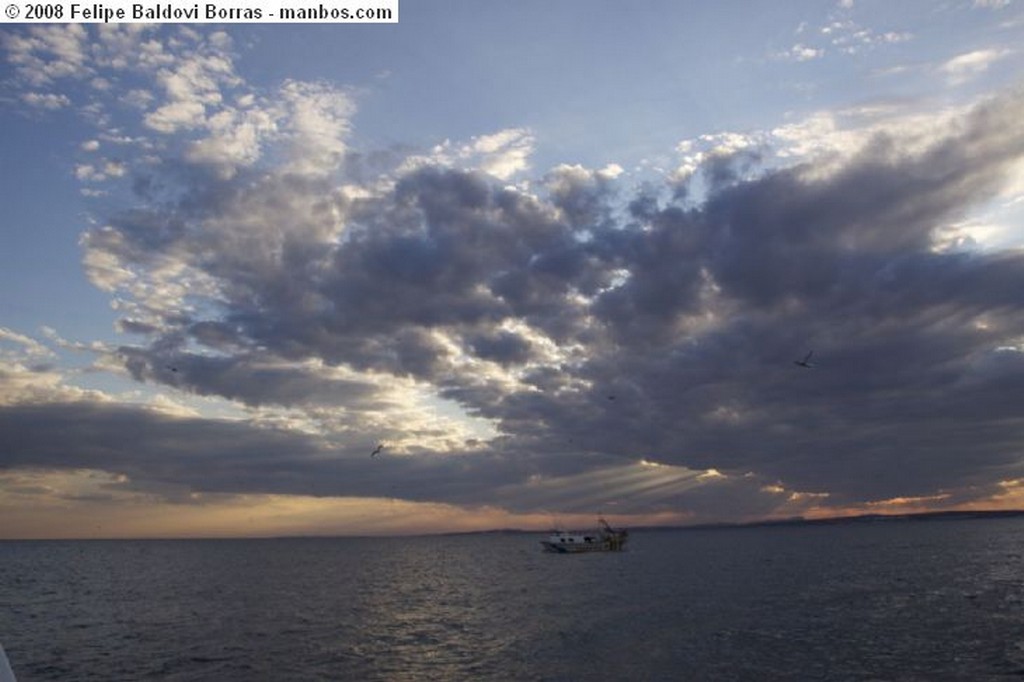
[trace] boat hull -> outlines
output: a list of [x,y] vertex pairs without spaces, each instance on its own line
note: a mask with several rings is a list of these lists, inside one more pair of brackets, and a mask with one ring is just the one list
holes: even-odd
[[614,530],[601,518],[602,530],[583,532],[554,531],[546,540],[540,541],[545,551],[557,553],[579,553],[623,551],[628,535],[626,530]]
[[582,553],[597,552],[620,551],[624,549],[624,543],[613,544],[611,543],[597,543],[586,545],[567,545],[549,541],[540,541],[546,551],[556,553]]

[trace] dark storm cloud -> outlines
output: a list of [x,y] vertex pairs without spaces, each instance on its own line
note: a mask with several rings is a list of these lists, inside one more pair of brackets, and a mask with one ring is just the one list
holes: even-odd
[[[1019,94],[980,107],[951,135],[918,154],[900,153],[897,141],[880,138],[833,176],[809,181],[800,168],[783,170],[719,189],[698,209],[654,208],[651,201],[634,202],[632,216],[646,224],[642,234],[615,235],[617,266],[629,269],[629,280],[599,296],[593,308],[606,322],[620,346],[594,355],[581,373],[617,395],[614,410],[578,405],[564,421],[586,424],[585,432],[607,452],[634,453],[692,467],[755,472],[805,491],[830,491],[849,502],[929,493],[1018,475],[1021,447],[1019,352],[996,347],[1016,344],[1024,327],[1024,259],[1018,254],[953,254],[933,252],[935,232],[999,190],[1011,163],[1019,162],[1024,148]],[[711,308],[729,315],[711,331],[687,334],[686,316],[701,312],[704,281],[720,289]],[[799,374],[791,361],[816,348],[821,365],[812,373]],[[998,355],[1004,368],[1003,381],[980,377],[978,363],[988,364]]]
[[[97,406],[91,420],[76,420],[68,432],[95,445],[76,458],[53,442],[24,440],[9,464],[115,467],[159,478],[167,459],[180,463],[168,476],[210,489],[298,492],[310,480],[314,494],[401,494],[413,498],[480,504],[500,489],[509,508],[556,504],[547,494],[526,495],[530,476],[579,476],[641,459],[730,474],[725,481],[657,483],[635,499],[636,508],[702,510],[745,494],[756,512],[782,498],[763,485],[830,494],[830,503],[843,504],[952,491],[991,491],[998,480],[1021,476],[1024,384],[1024,256],[1018,252],[960,253],[937,250],[936,233],[995,195],[1024,153],[1024,107],[1017,91],[982,104],[928,145],[880,136],[828,174],[806,166],[763,171],[751,178],[750,157],[719,160],[706,174],[707,194],[699,204],[649,186],[630,196],[601,174],[565,166],[547,175],[532,197],[478,173],[428,167],[408,172],[390,188],[351,198],[324,183],[272,173],[187,187],[159,213],[129,212],[87,237],[86,246],[126,266],[157,269],[164,259],[177,259],[206,284],[205,305],[186,309],[146,301],[159,320],[125,320],[125,329],[144,335],[142,345],[122,349],[119,356],[135,377],[255,405],[345,407],[373,405],[373,385],[324,379],[305,369],[259,369],[281,361],[310,361],[415,378],[473,414],[495,420],[502,437],[453,457],[419,450],[405,461],[389,460],[390,486],[328,458],[306,437],[229,425],[147,419],[162,437],[143,454],[125,452],[106,429],[132,428],[122,412]],[[211,429],[201,457],[173,455],[172,432]],[[12,432],[18,418],[42,426],[48,414],[1,411]],[[813,348],[816,367],[808,371],[793,364]],[[206,357],[188,350],[190,343],[222,355]],[[566,353],[545,356],[538,339]]]
[[992,196],[1000,187],[1011,164],[1019,161],[1022,149],[1018,102],[1004,99],[974,112],[960,133],[934,144],[927,152],[910,156],[900,154],[898,141],[880,136],[838,173],[822,181],[803,181],[799,168],[776,172],[758,181],[734,186],[714,195],[703,211],[713,230],[708,248],[715,256],[712,265],[717,280],[734,295],[763,307],[790,295],[809,301],[836,296],[836,286],[849,285],[848,280],[881,273],[872,269],[894,264],[894,258],[928,254],[937,228],[945,221],[957,220],[971,206]]
[[0,412],[0,432],[6,445],[0,456],[3,467],[74,468],[93,468],[121,473],[142,481],[159,480],[204,488],[203,481],[227,481],[233,474],[249,479],[276,472],[286,479],[293,475],[284,473],[286,461],[301,471],[304,461],[316,452],[312,439],[281,431],[253,428],[248,424],[171,417],[132,406],[77,401],[7,406]]
[[[573,475],[592,467],[607,467],[613,461],[606,457],[588,455],[544,457],[532,455],[508,456],[500,442],[485,449],[467,448],[456,455],[413,447],[410,456],[368,456],[370,443],[355,442],[342,449],[309,434],[248,422],[177,416],[126,404],[55,400],[45,403],[4,406],[0,411],[0,469],[97,469],[124,475],[129,479],[117,487],[185,503],[190,499],[182,491],[320,496],[396,497],[413,501],[443,502],[473,506],[495,503],[495,490],[514,490],[541,469],[556,475]],[[508,500],[510,509],[530,511],[512,495]]]
[[120,350],[120,355],[130,373],[137,381],[156,381],[202,395],[214,395],[226,397],[252,406],[273,405],[289,406],[304,405],[336,404],[365,409],[373,404],[372,398],[377,392],[375,386],[368,382],[329,378],[314,370],[297,367],[262,366],[259,358],[242,356],[216,357],[125,347]]
[[486,333],[472,336],[468,341],[468,345],[478,357],[497,362],[502,365],[523,364],[531,357],[531,344],[521,336],[513,333],[503,331],[498,333]]

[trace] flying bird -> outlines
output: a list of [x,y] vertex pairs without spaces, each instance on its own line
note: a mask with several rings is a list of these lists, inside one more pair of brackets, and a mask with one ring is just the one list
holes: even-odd
[[794,360],[794,364],[806,368],[812,368],[815,366],[809,361],[813,354],[813,350],[807,353],[803,360]]
[[380,453],[384,448],[386,446],[382,443],[377,445],[375,449],[372,451],[370,456],[373,457]]

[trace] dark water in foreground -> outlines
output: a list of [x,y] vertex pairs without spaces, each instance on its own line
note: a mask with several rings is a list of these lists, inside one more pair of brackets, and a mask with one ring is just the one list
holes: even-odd
[[307,539],[186,541],[0,542],[0,637],[20,682],[47,680],[784,680],[997,680],[1024,676],[1024,518],[712,530],[633,532],[630,550],[621,554],[553,555],[539,552],[538,534],[374,539]]

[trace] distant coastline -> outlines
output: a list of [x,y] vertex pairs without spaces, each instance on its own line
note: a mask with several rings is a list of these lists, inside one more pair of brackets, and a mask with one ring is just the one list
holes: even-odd
[[783,526],[859,524],[868,523],[884,523],[978,519],[1011,518],[1024,516],[1024,510],[991,510],[989,511],[943,511],[896,514],[867,514],[818,518],[791,517],[793,518],[742,522],[727,522],[669,526],[652,526],[642,527],[646,530],[663,530],[667,529],[684,530],[719,529]]
[[[1024,517],[1024,510],[991,510],[989,511],[944,511],[897,514],[867,514],[818,518],[793,517],[789,518],[742,522],[721,522],[686,525],[642,526],[628,526],[630,531],[720,530],[768,527],[864,524],[956,520],[987,519]],[[536,534],[544,531],[508,528],[477,531],[465,531],[440,534],[447,536],[497,534]]]

